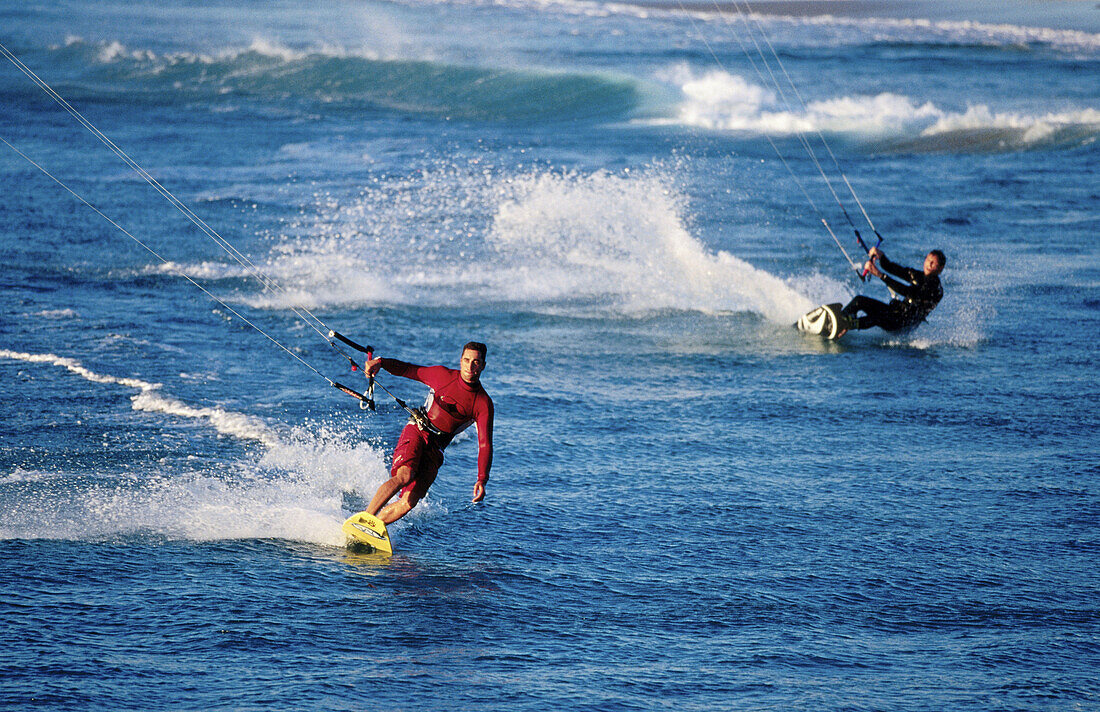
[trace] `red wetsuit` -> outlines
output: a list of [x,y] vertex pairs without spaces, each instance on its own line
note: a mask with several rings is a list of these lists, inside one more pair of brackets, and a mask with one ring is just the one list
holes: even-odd
[[473,423],[477,426],[479,444],[478,465],[478,482],[487,482],[492,461],[493,402],[479,383],[472,386],[463,381],[459,371],[442,366],[419,366],[394,359],[382,358],[381,367],[390,373],[426,384],[431,388],[424,407],[427,417],[444,435],[436,436],[419,429],[415,423],[409,422],[404,428],[394,451],[391,476],[402,466],[411,465],[413,479],[400,493],[414,492],[417,500],[422,497],[433,482],[443,461],[443,450],[455,436]]

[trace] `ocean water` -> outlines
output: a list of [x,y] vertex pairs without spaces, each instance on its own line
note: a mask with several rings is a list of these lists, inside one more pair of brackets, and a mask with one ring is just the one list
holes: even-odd
[[[1100,330],[1100,11],[1093,2],[989,3],[761,3],[747,19],[736,5],[505,0],[62,2],[0,6],[0,43],[271,280],[262,284],[5,58],[0,68],[0,472],[0,707],[6,710],[957,710],[1100,710],[1100,374],[1095,341]],[[303,309],[388,357],[454,366],[467,339],[489,343],[485,386],[496,402],[496,456],[485,502],[470,505],[478,449],[472,429],[456,440],[426,501],[392,529],[393,558],[347,550],[338,526],[382,483],[404,413],[380,392],[378,412],[367,412],[324,380],[364,383],[301,316]],[[791,323],[813,305],[886,290],[858,281],[821,219],[855,260],[853,225],[871,237],[864,210],[893,260],[916,265],[933,246],[948,253],[943,304],[911,335],[857,332],[834,344],[798,334]],[[421,385],[382,375],[381,383],[413,403],[426,395]]]

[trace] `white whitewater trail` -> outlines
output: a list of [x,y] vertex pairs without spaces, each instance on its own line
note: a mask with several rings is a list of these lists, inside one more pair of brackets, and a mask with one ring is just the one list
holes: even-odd
[[813,304],[782,280],[724,251],[710,249],[686,228],[684,199],[668,181],[656,174],[623,176],[599,172],[588,175],[533,175],[512,181],[510,196],[498,204],[488,238],[509,278],[500,288],[511,291],[513,298],[540,300],[604,294],[621,309],[640,312],[665,308],[711,311],[751,311],[777,322],[791,321]]
[[[727,251],[713,248],[691,232],[688,199],[661,166],[619,173],[535,171],[495,178],[444,171],[425,174],[421,183],[371,187],[351,201],[322,205],[313,224],[301,225],[302,237],[289,236],[261,268],[288,290],[244,297],[250,307],[285,308],[299,304],[311,305],[401,303],[450,305],[473,296],[483,302],[521,303],[556,312],[635,315],[670,309],[709,312],[753,312],[777,323],[791,323],[814,304],[800,286],[754,266]],[[208,278],[214,267],[205,263],[174,267],[186,274],[201,273]],[[230,264],[219,277],[233,278],[238,271]],[[446,226],[437,232],[426,232],[425,225]]]
[[161,413],[191,419],[202,420],[222,434],[249,440],[255,440],[269,446],[276,446],[279,441],[274,431],[258,418],[213,407],[193,407],[161,394],[162,384],[151,383],[137,378],[111,376],[93,372],[74,359],[49,353],[35,354],[0,349],[0,357],[8,359],[60,367],[91,382],[103,384],[112,384],[139,390],[131,399],[134,410]]
[[148,534],[193,541],[275,538],[337,546],[345,543],[339,524],[350,513],[344,510],[345,494],[369,495],[387,474],[381,450],[365,442],[348,442],[340,433],[324,428],[287,428],[284,433],[257,417],[216,407],[195,407],[163,394],[161,385],[140,379],[96,373],[73,358],[0,349],[0,358],[62,368],[90,382],[137,390],[130,398],[134,410],[199,421],[227,437],[260,443],[265,448],[258,461],[205,463],[196,457],[181,473],[178,466],[157,467],[143,475],[71,472],[29,473],[23,470],[0,474],[0,481],[15,486],[13,512],[0,527],[0,538],[92,539],[132,534]]

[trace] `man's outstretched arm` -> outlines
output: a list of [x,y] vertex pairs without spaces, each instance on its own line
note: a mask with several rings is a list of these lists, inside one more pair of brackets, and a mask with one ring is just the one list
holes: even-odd
[[493,429],[494,413],[492,401],[487,398],[487,405],[478,413],[475,421],[478,433],[479,448],[478,457],[478,477],[474,487],[472,502],[477,502],[484,498],[486,485],[488,480],[493,458]]
[[375,376],[381,368],[396,376],[412,379],[420,382],[424,382],[425,371],[429,368],[391,358],[377,357],[366,362],[364,370],[367,376]]

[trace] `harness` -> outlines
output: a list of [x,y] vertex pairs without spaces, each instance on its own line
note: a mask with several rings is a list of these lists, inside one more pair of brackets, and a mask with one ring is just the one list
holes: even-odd
[[409,423],[415,424],[420,431],[425,432],[434,437],[442,437],[447,435],[431,422],[422,408],[417,407],[415,408],[406,408],[410,414]]

